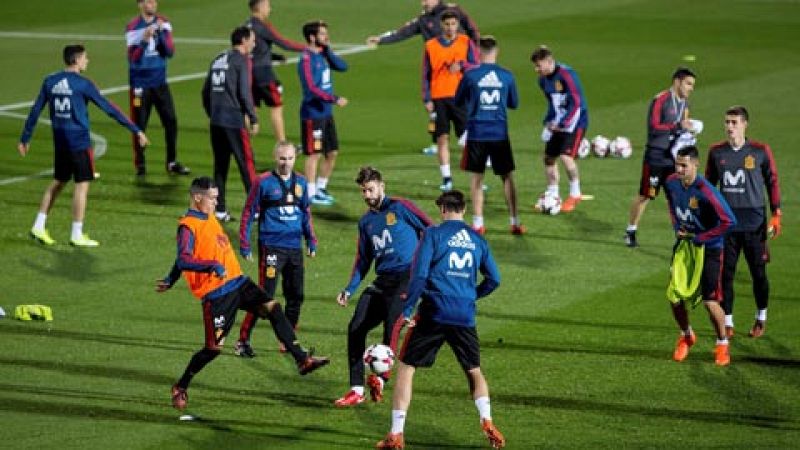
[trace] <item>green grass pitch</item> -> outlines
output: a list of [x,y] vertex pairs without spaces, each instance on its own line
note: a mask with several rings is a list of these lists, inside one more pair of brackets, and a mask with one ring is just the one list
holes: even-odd
[[[510,115],[523,222],[530,232],[520,239],[510,236],[499,180],[488,176],[487,235],[504,278],[499,291],[479,303],[478,326],[496,423],[506,435],[509,448],[792,448],[800,442],[800,324],[798,211],[797,106],[800,102],[800,2],[725,0],[663,2],[616,0],[546,2],[539,0],[461,1],[484,33],[495,34],[501,45],[500,62],[516,73],[522,107]],[[48,177],[33,175],[52,166],[52,144],[48,125],[40,123],[26,159],[15,151],[27,107],[7,107],[34,99],[44,75],[61,68],[60,51],[65,44],[83,40],[92,59],[87,74],[103,89],[127,83],[123,29],[136,12],[135,1],[79,0],[65,2],[32,0],[4,4],[0,25],[2,72],[0,91],[0,181],[22,176],[22,181],[0,184],[0,304],[9,314],[16,304],[42,303],[53,307],[55,320],[49,323],[0,320],[0,448],[248,448],[337,449],[370,448],[389,429],[390,402],[337,411],[331,403],[347,389],[346,327],[353,310],[337,307],[334,297],[347,281],[355,249],[356,220],[365,209],[353,180],[358,166],[371,163],[384,170],[389,194],[407,196],[433,215],[439,175],[434,160],[419,153],[428,140],[419,92],[420,38],[347,56],[350,71],[334,74],[336,91],[350,99],[350,106],[335,111],[342,151],[330,188],[339,203],[314,213],[320,243],[317,259],[307,261],[306,298],[299,337],[333,359],[331,366],[306,378],[298,377],[289,358],[279,354],[271,329],[261,323],[254,333],[255,360],[232,357],[232,345],[191,384],[189,411],[204,420],[182,423],[169,403],[169,388],[202,343],[201,313],[183,281],[164,296],[154,293],[154,281],[167,273],[174,259],[176,218],[186,210],[188,180],[163,173],[163,133],[157,120],[150,121],[147,183],[134,182],[129,135],[95,108],[91,113],[94,132],[108,139],[107,153],[96,162],[101,178],[91,186],[85,229],[103,245],[90,251],[68,247],[71,188],[67,188],[51,213],[48,228],[60,244],[47,249],[27,237]],[[621,243],[628,207],[637,189],[648,101],[669,84],[669,74],[690,54],[699,79],[691,100],[693,115],[705,121],[700,147],[721,139],[724,108],[740,102],[751,110],[750,136],[772,144],[783,188],[784,234],[771,243],[771,308],[766,336],[755,341],[746,337],[754,310],[748,270],[742,264],[737,278],[737,336],[732,340],[732,366],[714,367],[712,330],[702,309],[691,314],[699,339],[686,363],[669,360],[677,333],[664,297],[672,235],[663,197],[650,204],[640,227],[641,248],[631,251]],[[544,106],[528,56],[539,43],[549,43],[557,58],[575,67],[582,79],[590,106],[590,135],[629,136],[636,153],[630,160],[587,159],[580,163],[583,191],[596,197],[568,215],[536,216],[530,207],[544,187],[538,138]],[[449,350],[443,350],[433,370],[418,371],[406,431],[408,449],[486,447],[465,381]],[[315,17],[327,20],[334,44],[362,44],[366,36],[399,26],[419,10],[418,1],[273,0],[275,25],[285,35],[300,41],[300,24]],[[219,43],[179,43],[168,73],[175,76],[201,73],[247,14],[245,1],[163,0],[159,9],[173,21],[176,38],[217,39]],[[201,79],[173,83],[179,119],[179,159],[199,174],[210,174],[212,162],[206,121],[200,102]],[[290,139],[298,140],[298,82],[293,64],[276,69],[285,86],[285,113]],[[263,133],[254,139],[258,168],[268,168],[273,139],[262,108]],[[245,198],[235,168],[228,183],[230,208],[238,215]],[[127,112],[127,92],[109,96]],[[456,170],[456,187],[466,189],[467,176]],[[256,277],[255,264],[242,262],[247,273]],[[234,240],[238,226],[227,227]]]

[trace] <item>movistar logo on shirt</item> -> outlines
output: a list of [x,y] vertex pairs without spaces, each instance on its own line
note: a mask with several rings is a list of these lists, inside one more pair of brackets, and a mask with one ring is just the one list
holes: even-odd
[[722,182],[722,191],[728,193],[736,193],[741,194],[745,193],[746,177],[745,173],[743,169],[738,169],[734,174],[727,170],[723,172]]
[[392,243],[392,238],[391,234],[388,229],[384,229],[381,235],[373,235],[372,237],[374,249],[377,253],[383,250]]
[[500,80],[495,71],[490,71],[478,82],[478,86],[482,88],[502,88],[503,84]]
[[61,79],[56,85],[54,85],[51,91],[52,95],[72,95],[73,93],[66,78]]
[[463,229],[457,233],[450,238],[448,242],[448,247],[464,248],[473,250],[477,247],[472,241],[468,232],[464,229]]

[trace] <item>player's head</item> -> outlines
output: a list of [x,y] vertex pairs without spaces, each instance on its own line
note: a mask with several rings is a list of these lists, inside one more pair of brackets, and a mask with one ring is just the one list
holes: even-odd
[[495,37],[491,35],[482,36],[479,40],[479,46],[481,58],[482,61],[493,62],[496,58],[498,50],[498,46],[497,41]]
[[324,21],[320,20],[316,20],[304,24],[302,28],[302,32],[306,42],[315,46],[326,46],[329,44],[328,27]]
[[279,175],[284,176],[290,175],[294,167],[297,152],[296,147],[294,144],[288,141],[280,141],[276,143],[274,150],[274,156],[276,164],[276,171]]
[[460,19],[459,15],[456,11],[452,9],[447,9],[441,16],[441,27],[442,35],[447,38],[450,39],[454,38],[457,34],[459,30],[460,24]]
[[207,176],[203,176],[194,179],[191,184],[189,190],[191,201],[191,207],[210,216],[214,213],[217,203],[218,193],[218,189],[213,179]]
[[555,70],[555,62],[552,51],[545,45],[541,45],[533,51],[530,58],[532,63],[534,64],[535,70],[540,76],[550,76]]
[[146,16],[152,16],[156,14],[158,5],[156,0],[136,0],[141,13]]
[[89,62],[86,50],[84,46],[79,44],[65,46],[62,54],[65,65],[76,68],[81,72],[85,70]]
[[675,160],[675,166],[676,172],[680,177],[683,184],[687,186],[693,183],[696,178],[699,165],[699,152],[696,146],[690,145],[691,146],[684,147],[678,150]]
[[259,17],[259,18],[266,19],[269,15],[271,11],[271,5],[270,0],[248,0],[248,5],[251,13]]
[[230,38],[232,46],[239,48],[244,51],[245,54],[249,54],[255,46],[255,36],[252,30],[244,25],[239,27],[235,28],[231,34]]
[[355,182],[360,186],[362,197],[369,208],[377,210],[382,202],[385,195],[385,185],[383,181],[381,172],[375,168],[370,166],[365,166],[360,168]]
[[465,211],[466,205],[464,194],[458,190],[451,190],[443,193],[437,198],[435,202],[440,211],[443,216],[453,216],[453,215],[462,217]]
[[427,13],[431,11],[437,6],[441,3],[441,0],[421,0],[421,5],[423,9],[424,12]]
[[741,142],[744,138],[749,119],[749,114],[746,108],[740,105],[735,105],[728,108],[725,113],[725,130],[729,141],[734,141]]
[[674,72],[672,78],[672,83],[673,91],[681,98],[688,98],[694,88],[696,77],[695,73],[687,67],[678,67]]

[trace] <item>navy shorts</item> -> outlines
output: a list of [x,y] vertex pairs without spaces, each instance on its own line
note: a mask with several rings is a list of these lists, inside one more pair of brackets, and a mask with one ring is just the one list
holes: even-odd
[[252,90],[253,99],[255,106],[260,106],[262,103],[269,107],[275,107],[282,106],[282,96],[283,88],[281,84],[278,80],[273,80],[268,83],[261,85],[253,85]]
[[416,326],[407,330],[400,354],[400,360],[413,367],[431,367],[441,346],[446,342],[450,347],[461,367],[465,371],[480,367],[480,347],[476,328],[441,324],[435,322],[426,315],[417,320]]
[[470,141],[469,138],[462,152],[462,157],[460,166],[462,170],[468,171],[474,173],[485,173],[487,159],[491,158],[492,168],[495,175],[503,176],[513,171],[515,167],[511,146],[509,140],[497,141]]
[[675,172],[675,165],[662,166],[650,165],[645,159],[642,168],[639,193],[642,197],[646,197],[653,200],[657,195],[667,178]]
[[562,155],[566,155],[575,158],[577,155],[580,144],[584,136],[585,130],[578,128],[574,132],[554,131],[550,139],[545,145],[545,155],[552,158],[556,158]]
[[434,111],[436,113],[435,124],[433,135],[434,140],[442,135],[448,135],[450,132],[450,123],[452,122],[453,126],[458,137],[462,136],[466,128],[466,111],[455,104],[454,98],[433,99]]
[[210,299],[206,296],[202,301],[205,336],[205,347],[209,349],[220,349],[224,343],[224,341],[235,321],[238,310],[244,310],[257,314],[261,306],[270,300],[264,291],[249,278],[246,278],[242,285],[236,289],[221,296]]
[[83,151],[55,150],[54,155],[54,179],[63,182],[69,182],[72,178],[76,182],[92,181],[95,177],[93,151],[91,148]]
[[302,119],[301,136],[303,153],[308,156],[313,154],[320,153],[327,155],[327,153],[337,151],[339,146],[335,123],[333,117],[319,119]]

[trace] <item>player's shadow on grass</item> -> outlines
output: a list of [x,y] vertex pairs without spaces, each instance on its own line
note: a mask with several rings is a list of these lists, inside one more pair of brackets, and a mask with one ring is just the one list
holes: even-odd
[[88,249],[72,247],[65,247],[58,243],[56,246],[40,246],[39,250],[49,252],[54,258],[54,262],[50,264],[51,259],[25,258],[20,260],[28,269],[39,274],[40,279],[46,279],[54,277],[60,277],[66,279],[83,283],[101,280],[93,270],[97,258],[94,254],[94,249]]
[[797,421],[790,418],[772,415],[748,413],[741,413],[718,410],[711,413],[706,410],[691,410],[670,408],[662,406],[647,407],[647,406],[618,403],[611,403],[580,399],[540,395],[527,395],[518,393],[508,394],[494,392],[492,396],[494,401],[500,404],[507,404],[520,406],[584,412],[590,411],[608,415],[629,415],[645,417],[692,421],[729,426],[738,425],[781,430],[800,430]]
[[170,177],[166,183],[154,183],[144,178],[137,178],[135,182],[139,199],[144,203],[162,206],[167,205],[185,205],[184,185],[175,177]]
[[320,219],[333,222],[351,223],[355,223],[358,221],[358,217],[354,217],[347,214],[338,209],[324,206],[317,207],[312,205],[312,214],[315,219]]

